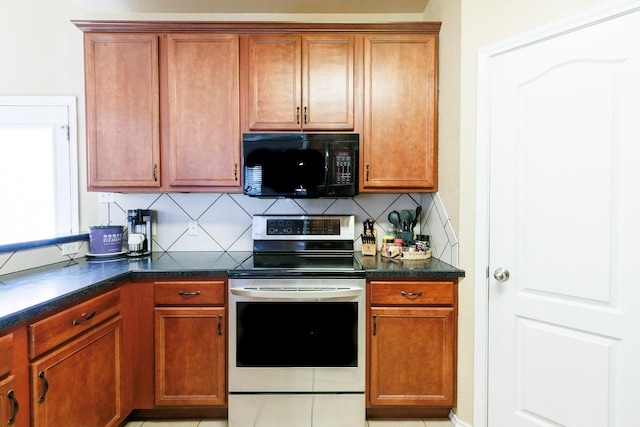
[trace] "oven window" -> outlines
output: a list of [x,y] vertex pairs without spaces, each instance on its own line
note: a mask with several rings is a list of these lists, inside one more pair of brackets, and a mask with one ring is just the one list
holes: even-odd
[[237,302],[237,327],[236,366],[242,367],[357,367],[357,302],[320,303],[310,302]]

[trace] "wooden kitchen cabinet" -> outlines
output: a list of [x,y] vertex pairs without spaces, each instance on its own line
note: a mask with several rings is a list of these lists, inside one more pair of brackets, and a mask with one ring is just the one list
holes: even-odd
[[0,379],[0,425],[6,426],[7,425],[15,425],[19,409],[19,405],[15,391],[15,385],[16,383],[15,378],[12,374],[3,380]]
[[168,176],[167,186],[176,190],[185,187],[240,187],[239,169],[241,161],[240,149],[239,64],[239,48],[238,35],[216,34],[168,34],[167,39],[167,89],[166,94],[168,110],[166,164],[162,162]]
[[15,425],[19,408],[18,398],[15,391],[16,387],[15,375],[10,375],[14,368],[13,357],[14,352],[13,341],[13,333],[0,335],[0,425]]
[[354,100],[355,36],[344,34],[336,35],[260,34],[245,36],[247,57],[246,61],[246,127],[248,131],[297,131],[306,130],[349,131],[354,129]]
[[226,279],[201,281],[172,281],[155,283],[155,378],[156,390],[154,403],[158,406],[199,406],[226,405],[226,352],[227,344],[225,299]]
[[34,427],[49,426],[117,426],[122,422],[121,351],[122,329],[120,317],[116,317],[79,336],[69,343],[41,358],[31,364],[31,376],[33,423]]
[[369,299],[369,322],[367,408],[369,416],[446,416],[450,408],[455,407],[457,320],[457,283],[450,281],[427,281],[409,280],[401,281],[371,280],[368,287]]
[[361,192],[438,191],[437,151],[438,135],[438,34],[372,34],[364,36],[364,113],[360,172]]
[[123,421],[122,356],[122,319],[119,313],[120,293],[116,289],[29,325],[29,353],[33,360],[30,365],[32,422],[34,427],[49,426],[117,426]]
[[155,34],[136,34],[86,33],[84,38],[85,62],[87,164],[88,190],[103,191],[128,188],[156,189],[160,187],[159,173],[160,157],[160,107],[159,84],[159,37]]
[[87,123],[88,189],[96,191],[187,191],[240,190],[239,168],[240,164],[239,50],[238,35],[214,34],[121,34],[86,32],[85,37],[85,67]]

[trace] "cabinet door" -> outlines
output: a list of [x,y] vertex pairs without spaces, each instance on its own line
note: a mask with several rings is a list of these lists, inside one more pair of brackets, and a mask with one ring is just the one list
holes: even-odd
[[122,333],[121,318],[117,317],[83,335],[68,344],[31,364],[32,416],[34,427],[51,426],[79,427],[94,426],[117,426],[122,420],[122,392],[121,385]]
[[371,332],[369,392],[369,403],[373,406],[378,405],[450,407],[454,406],[454,387],[455,321],[453,308],[399,308],[373,307],[371,311]]
[[250,35],[248,39],[248,79],[247,100],[248,130],[301,130],[302,126],[301,95],[301,40],[299,36],[293,35]]
[[173,187],[197,186],[218,187],[239,187],[240,140],[239,75],[239,48],[237,35],[211,34],[183,34],[167,36],[168,109],[169,113],[168,123],[169,135],[168,160],[168,186]]
[[361,190],[437,191],[437,56],[438,50],[437,35],[365,35],[364,52],[364,124],[361,175]]
[[305,130],[354,130],[354,37],[346,35],[336,36],[306,36],[302,37],[303,74],[302,79],[303,94],[302,105],[302,125]]
[[17,399],[14,392],[15,384],[15,376],[10,376],[4,380],[0,381],[0,425],[5,426],[10,425],[14,425],[16,422],[19,406]]
[[155,308],[156,406],[179,406],[222,405],[226,403],[226,353],[225,308],[191,307],[183,308]]
[[160,157],[159,114],[158,35],[149,34],[119,34],[85,33],[85,83],[86,97],[88,189],[100,191],[111,188],[155,188],[160,186],[158,165]]

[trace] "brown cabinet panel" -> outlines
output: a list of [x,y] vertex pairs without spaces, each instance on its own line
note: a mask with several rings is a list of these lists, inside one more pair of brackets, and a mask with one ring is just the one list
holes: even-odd
[[376,406],[422,406],[453,407],[454,403],[455,319],[454,308],[376,308],[371,308],[371,321],[370,349],[369,404]]
[[226,405],[226,317],[224,308],[187,307],[185,308],[155,308],[155,324],[156,406],[187,406]]
[[246,96],[248,97],[248,130],[301,130],[301,124],[301,57],[301,40],[299,36],[293,35],[253,35],[248,37],[248,84]]
[[166,282],[156,282],[154,286],[154,296],[155,304],[162,305],[224,305],[226,299],[225,296],[225,280],[217,281],[188,281]]
[[438,35],[387,34],[383,35],[365,35],[364,43],[364,126],[361,162],[361,190],[426,191],[437,191],[437,103]]
[[117,317],[94,329],[48,355],[31,364],[31,402],[34,427],[51,426],[81,427],[92,426],[116,426],[123,420],[122,405],[121,369],[122,349],[122,331],[121,318]]
[[105,188],[127,187],[156,188],[160,186],[158,167],[160,159],[158,46],[158,36],[153,34],[123,34],[85,33],[85,83],[86,99],[88,188],[99,191]]
[[11,371],[13,368],[13,334],[11,333],[0,337],[0,378]]
[[239,48],[238,35],[212,34],[176,34],[167,36],[167,72],[168,88],[167,92],[169,141],[168,146],[168,186],[173,187],[203,186],[216,187],[239,187],[240,143],[239,68]]
[[32,359],[89,329],[103,321],[117,314],[120,310],[120,290],[116,289],[32,324],[28,326],[29,336],[29,357]]
[[430,305],[454,305],[456,297],[454,283],[450,282],[412,281],[371,281],[371,288],[370,301],[371,305],[413,305],[417,306]]
[[330,36],[302,36],[303,75],[302,80],[302,126],[304,130],[354,130],[354,36],[345,35],[341,36],[332,35]]
[[253,131],[354,130],[354,83],[355,39],[353,35],[288,35],[250,35],[247,39],[247,129]]
[[16,421],[19,409],[19,403],[14,389],[16,384],[14,375],[0,381],[0,425],[5,426],[10,425],[14,425]]

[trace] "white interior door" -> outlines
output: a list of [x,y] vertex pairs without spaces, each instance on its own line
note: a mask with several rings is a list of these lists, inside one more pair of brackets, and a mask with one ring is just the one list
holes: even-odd
[[490,71],[489,286],[488,391],[488,427],[552,426],[593,427],[640,425],[640,271],[636,268],[640,261],[640,11],[555,36],[492,57]]

